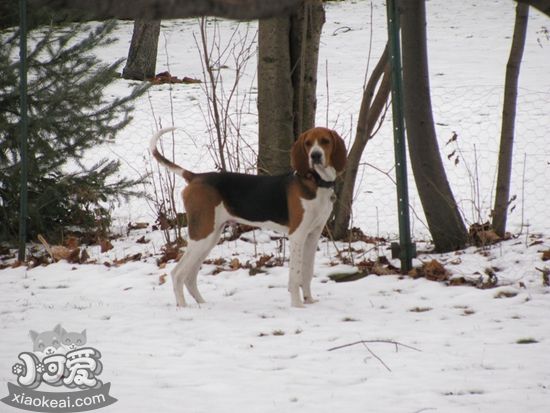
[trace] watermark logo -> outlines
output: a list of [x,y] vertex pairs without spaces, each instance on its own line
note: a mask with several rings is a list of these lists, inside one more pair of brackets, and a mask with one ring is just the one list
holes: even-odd
[[[67,331],[59,324],[52,330],[42,332],[30,331],[33,347],[33,352],[23,352],[18,355],[19,362],[15,363],[12,368],[12,372],[17,378],[17,384],[8,383],[9,395],[0,400],[3,402],[18,409],[39,412],[79,412],[97,409],[110,405],[118,400],[109,395],[110,383],[103,383],[98,377],[101,373],[103,368],[100,351],[87,344],[86,329],[79,333]],[[36,390],[41,385],[74,389],[68,392],[58,391],[49,392]]]

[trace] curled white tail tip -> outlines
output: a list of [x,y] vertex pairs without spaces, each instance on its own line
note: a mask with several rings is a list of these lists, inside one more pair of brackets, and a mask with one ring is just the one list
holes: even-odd
[[158,141],[163,134],[173,131],[179,128],[175,127],[168,127],[159,130],[153,135],[150,141],[149,146],[151,152],[153,152],[156,148],[157,141]]

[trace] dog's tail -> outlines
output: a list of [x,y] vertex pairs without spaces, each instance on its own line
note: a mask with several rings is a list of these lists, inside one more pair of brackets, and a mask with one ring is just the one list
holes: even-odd
[[173,127],[169,127],[160,130],[155,133],[151,138],[149,148],[153,156],[158,162],[169,170],[177,175],[182,176],[188,183],[197,175],[190,171],[189,171],[165,158],[157,149],[157,143],[161,136],[166,133],[176,130],[177,128]]

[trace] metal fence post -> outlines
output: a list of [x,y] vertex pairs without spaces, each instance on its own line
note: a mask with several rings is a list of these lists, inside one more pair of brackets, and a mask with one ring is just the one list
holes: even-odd
[[27,176],[28,172],[27,140],[28,132],[27,99],[27,9],[26,0],[19,0],[20,22],[20,134],[20,158],[21,165],[20,174],[20,205],[19,228],[19,240],[18,261],[25,261],[26,255],[27,222],[28,208]]
[[409,271],[412,267],[412,259],[415,255],[415,248],[411,241],[407,175],[405,128],[403,114],[401,50],[399,32],[399,17],[397,7],[397,0],[387,0],[387,18],[390,58],[391,66],[392,102],[393,127],[396,170],[397,196],[399,225],[399,231],[400,243],[392,245],[392,249],[401,260],[401,271],[404,273]]

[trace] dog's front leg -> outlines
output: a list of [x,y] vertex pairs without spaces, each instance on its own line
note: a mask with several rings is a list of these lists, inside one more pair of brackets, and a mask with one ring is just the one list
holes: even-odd
[[290,242],[290,255],[289,284],[288,288],[291,298],[291,306],[296,307],[304,307],[300,292],[300,287],[302,284],[303,258],[304,250],[304,245],[306,238],[303,233],[295,233],[289,236]]
[[318,300],[314,299],[311,292],[311,282],[313,277],[315,256],[320,236],[322,232],[323,226],[319,226],[312,231],[307,237],[304,244],[302,270],[302,286],[304,302],[307,304],[316,303]]

